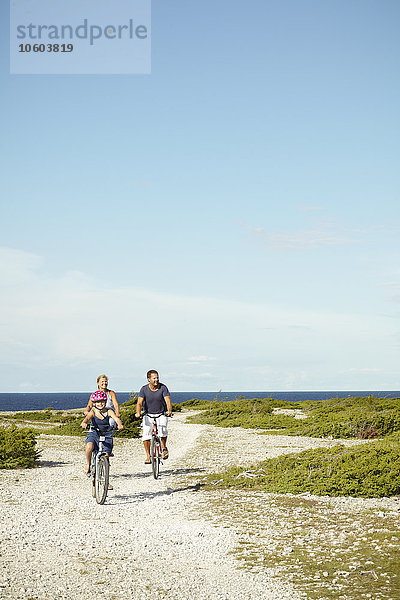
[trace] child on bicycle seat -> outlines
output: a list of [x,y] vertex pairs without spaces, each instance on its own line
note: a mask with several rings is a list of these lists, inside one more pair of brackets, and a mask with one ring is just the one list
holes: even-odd
[[88,433],[86,439],[86,447],[85,451],[87,464],[84,473],[89,475],[92,454],[94,449],[98,452],[100,435],[107,437],[103,443],[104,450],[109,457],[111,455],[113,447],[112,425],[110,423],[110,419],[114,420],[117,424],[118,430],[122,430],[123,426],[120,419],[113,410],[106,408],[107,396],[105,392],[98,390],[92,394],[90,398],[93,404],[92,408],[87,414],[81,424],[82,429],[86,429],[89,421],[91,421],[91,428]]

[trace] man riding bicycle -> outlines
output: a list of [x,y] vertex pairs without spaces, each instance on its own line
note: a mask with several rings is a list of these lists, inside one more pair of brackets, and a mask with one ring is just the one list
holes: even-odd
[[136,410],[136,417],[140,419],[142,406],[144,410],[143,423],[143,431],[142,438],[146,454],[145,464],[151,464],[150,451],[150,443],[152,432],[152,415],[160,415],[157,419],[157,425],[161,440],[163,452],[161,457],[166,460],[169,455],[168,449],[166,444],[168,435],[167,426],[167,417],[172,415],[172,407],[169,390],[164,384],[159,382],[159,376],[158,372],[154,370],[147,371],[148,384],[142,387],[139,393]]

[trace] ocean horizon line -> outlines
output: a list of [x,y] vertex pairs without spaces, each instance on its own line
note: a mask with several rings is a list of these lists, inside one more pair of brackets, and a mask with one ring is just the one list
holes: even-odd
[[[173,403],[178,404],[194,399],[211,401],[215,400],[222,401],[230,401],[242,398],[270,398],[292,402],[299,402],[307,400],[324,400],[332,398],[341,398],[361,396],[389,397],[393,398],[400,397],[400,391],[394,390],[314,390],[278,391],[229,391],[219,390],[217,391],[189,391],[181,392],[171,391],[171,398]],[[55,410],[66,410],[84,408],[92,392],[1,392],[0,397],[0,411],[18,411],[41,410],[48,408]],[[116,392],[117,398],[121,405],[130,400],[132,392]]]
[[[381,393],[386,392],[391,393],[400,391],[396,389],[386,389],[382,390],[378,388],[374,389],[368,388],[368,390],[342,389],[338,389],[332,390],[331,388],[305,389],[278,389],[268,392],[264,390],[250,390],[240,391],[235,389],[229,390],[221,388],[217,390],[212,389],[210,390],[171,390],[171,393],[216,393],[241,393],[239,394],[248,393],[301,393],[336,392],[341,393],[358,391],[379,392]],[[10,394],[81,394],[86,393],[90,394],[94,391],[80,390],[70,390],[56,391],[10,391],[0,392],[0,396]],[[114,390],[118,393],[137,393],[132,390],[122,390],[118,391]]]

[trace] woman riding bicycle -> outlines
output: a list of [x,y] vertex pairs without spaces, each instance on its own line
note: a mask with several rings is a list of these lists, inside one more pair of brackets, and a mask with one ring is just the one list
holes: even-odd
[[86,449],[85,451],[87,463],[86,469],[84,469],[84,474],[89,474],[92,454],[94,450],[98,451],[99,445],[99,439],[100,435],[105,435],[106,439],[103,443],[104,450],[109,457],[111,455],[113,447],[113,430],[112,421],[116,422],[118,430],[122,430],[123,426],[121,421],[114,411],[106,407],[107,395],[105,392],[98,390],[91,395],[90,400],[92,404],[92,408],[86,415],[81,424],[82,429],[86,429],[89,421],[91,421],[91,428],[87,435],[86,442]]
[[[107,400],[106,401],[106,406],[115,412],[115,413],[119,418],[120,414],[119,406],[115,392],[112,390],[108,389],[108,378],[106,374],[102,374],[97,377],[97,382],[98,390],[105,392]],[[91,397],[83,414],[87,415],[92,408],[92,402]],[[115,422],[111,421],[111,426],[115,428]]]

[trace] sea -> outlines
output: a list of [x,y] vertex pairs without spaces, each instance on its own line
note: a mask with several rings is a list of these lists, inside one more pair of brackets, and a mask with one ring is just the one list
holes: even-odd
[[[191,399],[229,401],[241,398],[266,398],[270,397],[281,400],[290,401],[320,400],[332,398],[363,397],[371,395],[375,397],[400,398],[400,391],[391,391],[366,390],[362,391],[250,391],[226,392],[222,391],[198,392],[171,392],[171,400],[175,403],[181,403]],[[90,396],[91,392],[66,392],[64,393],[0,393],[0,411],[15,411],[42,410],[50,407],[55,410],[64,410],[85,407]],[[117,392],[117,398],[120,404],[127,401],[131,398],[130,392]]]

